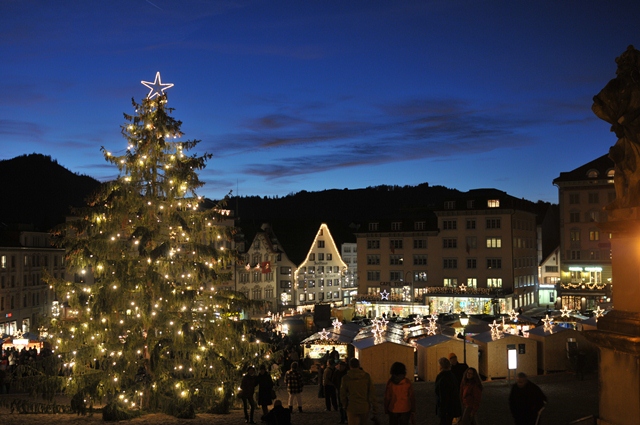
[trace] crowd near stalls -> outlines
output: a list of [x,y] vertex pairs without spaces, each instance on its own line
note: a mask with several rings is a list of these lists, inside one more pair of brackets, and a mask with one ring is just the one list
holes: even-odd
[[463,363],[478,370],[480,353],[478,345],[459,338],[441,334],[426,337],[417,341],[417,356],[416,373],[419,379],[434,383],[439,372],[438,360],[443,357],[449,358],[451,353],[456,354],[458,360]]

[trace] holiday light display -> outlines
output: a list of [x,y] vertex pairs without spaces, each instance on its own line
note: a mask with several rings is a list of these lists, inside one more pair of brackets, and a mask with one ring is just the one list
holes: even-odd
[[91,284],[49,278],[58,298],[63,300],[72,314],[54,314],[49,332],[56,372],[52,377],[36,374],[23,378],[45,395],[63,391],[88,403],[100,400],[108,405],[105,411],[120,419],[133,410],[166,412],[179,417],[193,417],[196,411],[228,411],[243,370],[250,364],[257,365],[262,359],[267,345],[251,341],[238,312],[251,304],[243,295],[224,289],[230,280],[237,253],[230,249],[235,230],[228,222],[228,213],[222,204],[206,210],[195,190],[203,185],[198,176],[212,154],[189,154],[199,144],[197,140],[182,141],[181,122],[170,116],[165,90],[174,84],[162,84],[159,72],[154,83],[142,82],[152,90],[140,105],[133,100],[134,115],[125,114],[126,123],[121,131],[128,144],[119,156],[102,148],[106,161],[116,166],[120,172],[117,180],[107,183],[59,232],[59,240],[66,249],[66,266],[71,273],[83,271],[93,276]]

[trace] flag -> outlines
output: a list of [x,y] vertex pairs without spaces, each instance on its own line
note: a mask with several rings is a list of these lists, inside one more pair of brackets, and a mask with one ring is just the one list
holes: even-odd
[[260,266],[262,273],[271,273],[270,263],[271,262],[268,261],[260,263]]

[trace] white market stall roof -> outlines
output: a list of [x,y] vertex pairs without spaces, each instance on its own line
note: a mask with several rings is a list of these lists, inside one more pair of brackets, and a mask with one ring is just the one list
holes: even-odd
[[[429,336],[416,341],[416,344],[423,347],[430,347],[454,339],[453,337],[441,334]],[[462,342],[462,340],[459,341]]]
[[566,331],[571,330],[565,327],[556,325],[553,325],[549,327],[539,326],[528,331],[529,334],[544,337],[546,337]]
[[361,328],[360,326],[351,322],[341,326],[338,328],[332,328],[324,330],[327,332],[325,339],[323,332],[317,332],[302,341],[301,344],[317,343],[323,341],[330,341],[334,343],[345,344],[350,344],[358,334]]
[[399,345],[413,348],[412,344],[405,343],[405,342],[394,337],[390,338],[386,338],[383,334],[380,338],[371,336],[355,340],[351,343],[356,349],[361,350],[374,346],[386,343],[391,343]]

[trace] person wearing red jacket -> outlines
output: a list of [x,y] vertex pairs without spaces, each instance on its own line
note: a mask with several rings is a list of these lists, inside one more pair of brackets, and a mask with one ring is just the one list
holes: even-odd
[[468,368],[463,376],[460,388],[460,395],[463,411],[459,424],[464,425],[477,425],[476,417],[480,406],[483,388],[481,380],[476,369],[474,368]]
[[384,398],[384,410],[389,418],[389,425],[408,425],[410,421],[415,425],[415,409],[416,405],[413,384],[406,376],[407,372],[406,367],[402,362],[396,362],[392,364],[390,371],[391,376],[387,383]]

